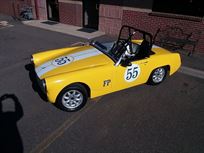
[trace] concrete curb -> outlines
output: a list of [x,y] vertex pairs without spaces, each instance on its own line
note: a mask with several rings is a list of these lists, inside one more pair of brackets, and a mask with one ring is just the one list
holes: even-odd
[[199,70],[184,66],[182,66],[179,70],[179,72],[184,74],[188,75],[202,79],[204,79],[204,71]]

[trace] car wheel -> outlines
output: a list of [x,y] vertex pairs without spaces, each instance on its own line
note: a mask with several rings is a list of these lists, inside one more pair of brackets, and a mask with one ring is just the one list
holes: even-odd
[[65,111],[71,112],[76,111],[80,109],[86,104],[88,96],[87,92],[84,86],[79,84],[75,84],[67,87],[62,90],[58,96],[56,103],[58,108],[59,108]]
[[160,67],[155,69],[154,69],[151,74],[148,81],[148,84],[155,85],[162,83],[165,79],[167,74],[167,68],[165,67]]

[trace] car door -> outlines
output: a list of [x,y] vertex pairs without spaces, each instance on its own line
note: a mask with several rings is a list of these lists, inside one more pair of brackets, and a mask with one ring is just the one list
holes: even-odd
[[146,83],[147,79],[148,80],[150,72],[149,62],[150,62],[149,58],[144,58],[139,60],[133,61],[131,66],[124,66],[120,65],[117,67],[115,67],[117,75],[116,76],[117,81],[117,85],[119,89],[123,89],[127,88],[141,84]]

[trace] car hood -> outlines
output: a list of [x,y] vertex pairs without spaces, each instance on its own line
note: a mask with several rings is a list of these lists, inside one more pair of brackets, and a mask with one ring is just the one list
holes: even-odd
[[[60,55],[55,55],[57,54],[52,51],[50,53],[49,55],[49,51],[42,55],[45,57],[46,56],[54,56],[54,57],[45,58],[43,61],[41,60],[40,64],[35,67],[36,74],[37,74],[39,78],[43,79],[44,78],[61,74],[66,73],[82,70],[96,67],[106,65],[112,62],[107,56],[95,48],[94,48],[90,46],[85,46],[83,47],[73,48],[69,48],[62,50],[64,51],[60,50],[59,49]],[[59,52],[57,50],[54,52]],[[39,54],[38,57],[40,57]]]

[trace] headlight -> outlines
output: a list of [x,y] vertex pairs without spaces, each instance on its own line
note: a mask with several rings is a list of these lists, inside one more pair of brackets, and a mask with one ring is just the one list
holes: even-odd
[[41,80],[42,82],[42,90],[46,93],[47,92],[46,83],[45,79]]
[[32,55],[30,60],[31,64],[34,64],[34,60]]

